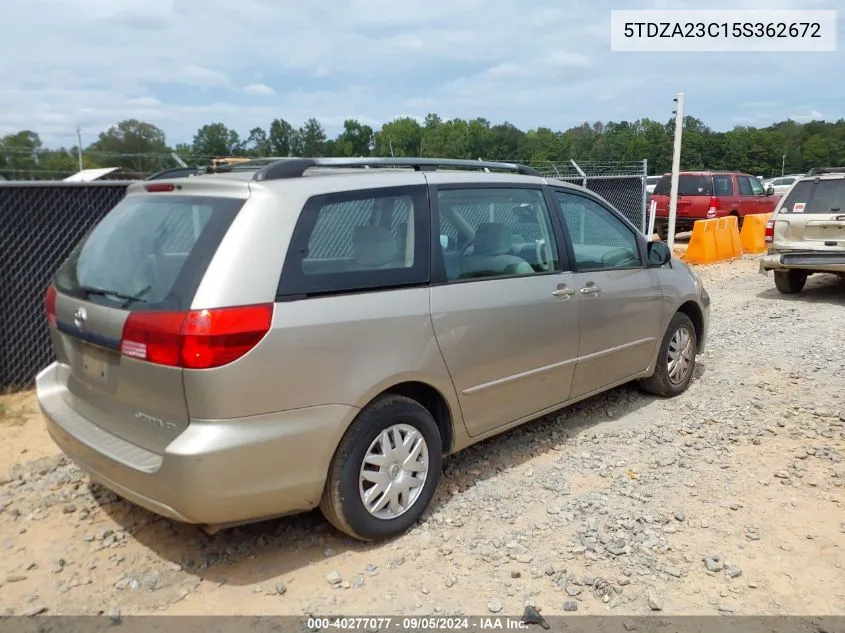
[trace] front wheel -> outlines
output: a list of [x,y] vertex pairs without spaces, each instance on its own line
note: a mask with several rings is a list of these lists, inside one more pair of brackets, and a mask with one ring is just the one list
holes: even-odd
[[640,385],[646,392],[663,397],[674,397],[684,392],[688,387],[694,372],[698,344],[696,331],[691,320],[685,313],[678,312],[672,318],[664,336],[657,358],[655,371],[653,375],[640,381]]
[[797,294],[801,292],[806,282],[808,275],[806,272],[798,270],[774,270],[774,279],[777,290],[783,294]]
[[433,496],[440,475],[442,455],[442,440],[436,423],[427,409],[414,400],[402,396],[388,395],[377,400],[363,409],[341,440],[331,464],[320,507],[326,519],[342,532],[363,541],[381,540],[395,536],[403,532],[419,519]]

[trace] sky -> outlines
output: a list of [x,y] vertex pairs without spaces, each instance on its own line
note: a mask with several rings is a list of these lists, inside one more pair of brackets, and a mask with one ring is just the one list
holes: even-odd
[[[764,126],[779,120],[839,119],[845,116],[845,85],[839,74],[845,61],[842,10],[838,24],[839,51],[832,53],[634,53],[610,51],[610,10],[615,9],[702,9],[702,2],[657,0],[328,0],[4,0],[0,25],[0,136],[28,128],[39,133],[47,146],[75,145],[77,124],[87,146],[101,132],[122,119],[137,118],[161,126],[171,144],[191,141],[196,130],[205,123],[221,121],[245,137],[253,126],[267,127],[273,118],[283,118],[296,125],[313,116],[334,136],[348,117],[376,127],[399,116],[483,117],[493,122],[508,121],[524,129],[546,126],[560,131],[584,122],[671,118],[677,91],[686,93],[686,113],[721,131],[740,125]],[[706,7],[732,9],[835,9],[841,0],[711,0]]]

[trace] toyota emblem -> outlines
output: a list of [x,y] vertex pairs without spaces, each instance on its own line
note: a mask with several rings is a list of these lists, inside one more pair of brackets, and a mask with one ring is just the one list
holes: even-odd
[[78,307],[74,314],[74,322],[77,328],[82,328],[86,322],[87,316],[86,310],[82,307]]

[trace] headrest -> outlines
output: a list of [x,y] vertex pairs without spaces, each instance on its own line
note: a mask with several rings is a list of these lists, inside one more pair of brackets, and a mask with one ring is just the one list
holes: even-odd
[[474,254],[485,255],[502,255],[510,252],[512,247],[512,238],[510,230],[505,224],[497,223],[481,223],[477,227],[473,244],[473,250]]
[[366,225],[356,227],[353,236],[353,243],[356,261],[363,266],[372,267],[379,267],[391,264],[397,253],[397,243],[391,231],[387,227]]

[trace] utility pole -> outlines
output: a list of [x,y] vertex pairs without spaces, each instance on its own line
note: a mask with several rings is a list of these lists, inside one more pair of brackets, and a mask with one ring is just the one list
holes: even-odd
[[82,151],[81,130],[78,124],[76,129],[77,135],[77,147],[78,167],[79,171],[83,171],[83,156]]
[[786,154],[783,154],[782,157],[782,174],[780,175],[784,176],[785,170],[785,164]]
[[673,157],[670,199],[667,240],[670,251],[673,249],[674,245],[678,189],[682,140],[684,109],[684,93],[678,93],[674,101],[677,103],[675,112],[676,118],[675,124]]

